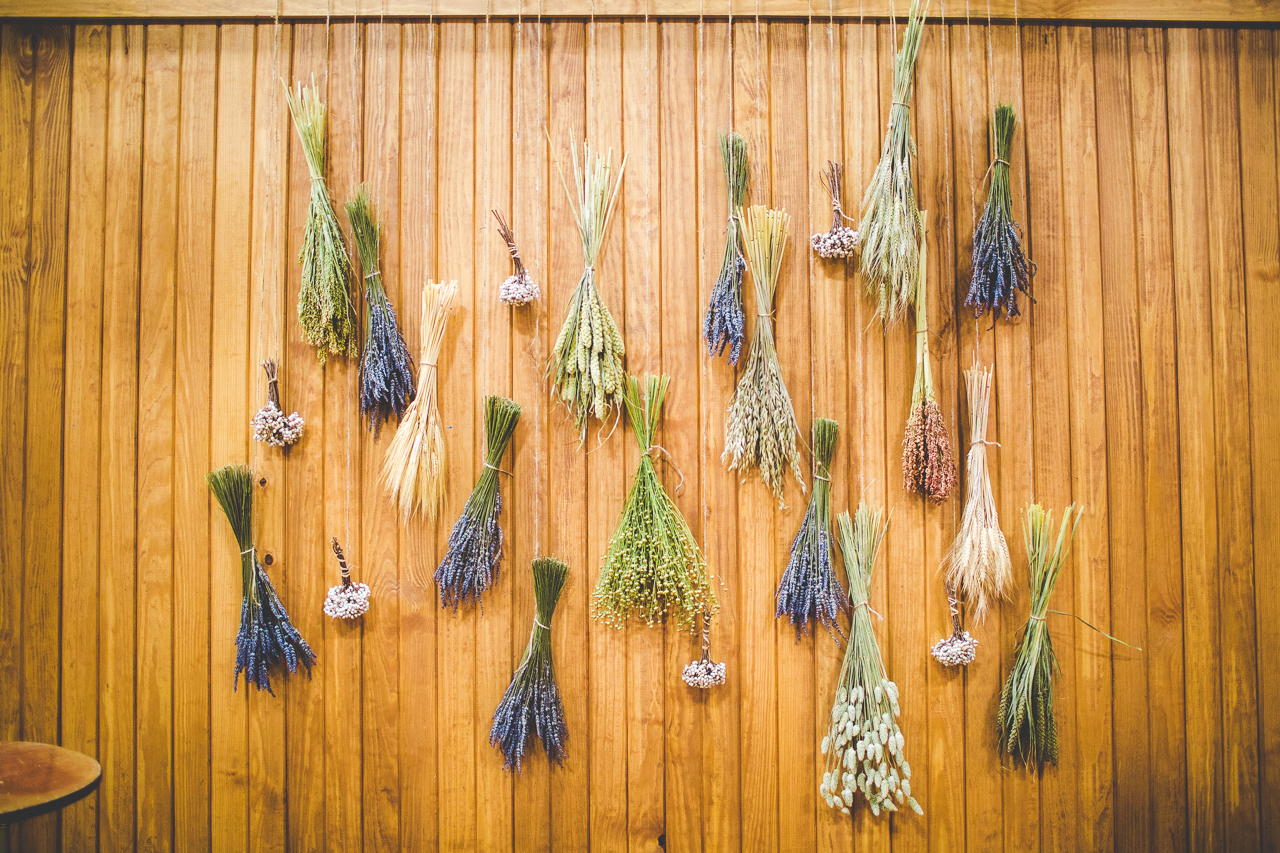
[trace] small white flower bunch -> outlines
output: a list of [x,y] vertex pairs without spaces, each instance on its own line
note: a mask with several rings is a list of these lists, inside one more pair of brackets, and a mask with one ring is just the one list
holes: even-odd
[[277,447],[287,447],[297,442],[302,436],[305,421],[296,411],[286,416],[280,408],[277,378],[277,366],[275,360],[267,360],[262,366],[268,377],[268,401],[253,417],[250,424],[252,439]]
[[911,769],[903,754],[904,737],[896,721],[899,711],[897,686],[886,678],[881,678],[879,684],[869,691],[859,684],[850,691],[843,686],[838,689],[829,732],[821,744],[822,753],[829,756],[820,791],[829,806],[847,815],[852,807],[855,791],[863,793],[869,803],[874,816],[882,811],[897,811],[900,805],[908,805],[919,814],[923,811],[911,794]]
[[705,657],[691,662],[683,670],[682,678],[689,686],[705,689],[724,684],[726,679],[726,664],[722,662],[716,663]]
[[499,233],[506,243],[514,265],[514,273],[500,285],[499,292],[500,301],[507,305],[522,306],[541,297],[540,288],[530,275],[524,265],[512,231],[499,211],[493,210],[493,214],[498,221]]
[[843,212],[841,200],[844,167],[839,163],[829,162],[827,168],[821,171],[821,183],[831,196],[833,222],[830,231],[811,234],[811,247],[822,259],[843,259],[853,257],[859,246],[859,233],[844,224],[845,216]]
[[940,663],[945,666],[964,666],[975,660],[978,641],[972,637],[968,631],[959,631],[935,643],[931,650],[932,656]]
[[355,619],[367,612],[369,608],[370,588],[364,582],[346,582],[330,588],[326,597],[323,609],[327,616],[338,619]]

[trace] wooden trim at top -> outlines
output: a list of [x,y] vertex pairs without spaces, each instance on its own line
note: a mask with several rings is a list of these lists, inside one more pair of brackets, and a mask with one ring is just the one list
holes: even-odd
[[[594,13],[598,17],[725,17],[731,10],[734,17],[814,17],[820,19],[833,13],[840,18],[887,18],[894,8],[902,16],[910,0],[751,0],[596,0],[467,0],[281,0],[280,14],[286,18],[340,17],[429,17],[537,16],[541,5],[541,17],[585,17]],[[1280,0],[990,0],[990,17],[1003,20],[1192,23],[1227,23],[1252,24],[1280,22]],[[40,18],[271,18],[277,13],[277,0],[0,0],[0,16]],[[989,16],[986,1],[973,0],[970,13],[975,20]],[[964,3],[952,1],[948,17],[963,16]],[[931,3],[931,18],[936,14],[940,4]]]

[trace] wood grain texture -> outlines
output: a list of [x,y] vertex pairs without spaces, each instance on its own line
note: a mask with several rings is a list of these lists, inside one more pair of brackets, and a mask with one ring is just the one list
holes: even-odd
[[[973,631],[979,659],[961,674],[939,668],[926,649],[949,629],[937,567],[954,534],[964,495],[932,508],[900,491],[900,442],[914,369],[911,329],[879,326],[852,270],[811,256],[807,236],[831,222],[817,167],[842,158],[850,216],[880,156],[900,27],[834,5],[807,20],[697,19],[612,17],[497,17],[490,18],[270,23],[0,24],[0,139],[0,292],[4,571],[0,627],[0,736],[54,741],[97,757],[105,774],[98,794],[14,833],[23,850],[877,850],[1269,850],[1277,846],[1280,678],[1274,658],[1276,421],[1268,395],[1278,376],[1280,44],[1271,30],[1028,24],[952,18],[925,26],[912,109],[921,205],[930,211],[931,344],[938,395],[960,459],[969,434],[962,373],[974,358],[996,369],[988,461],[1016,578],[1009,599]],[[700,323],[723,250],[725,188],[715,134],[732,126],[751,144],[751,199],[792,213],[776,308],[778,350],[806,442],[814,416],[838,419],[833,510],[868,502],[894,511],[871,591],[885,663],[904,694],[902,725],[923,815],[841,817],[818,799],[819,751],[843,648],[774,619],[776,584],[809,496],[791,483],[782,509],[753,472],[737,477],[718,460],[737,371],[705,353]],[[555,165],[581,139],[629,158],[618,210],[596,272],[627,343],[629,370],[673,376],[662,427],[660,475],[704,547],[723,606],[712,628],[712,657],[729,665],[724,687],[694,691],[679,678],[700,643],[672,626],[609,628],[591,618],[590,595],[639,455],[628,426],[589,431],[585,447],[544,384],[545,360],[582,269],[581,249]],[[384,226],[383,280],[415,352],[424,280],[460,280],[440,363],[450,482],[440,522],[400,522],[376,480],[385,446],[357,419],[355,362],[335,358],[323,369],[301,337],[296,310],[309,178],[278,84],[314,76],[331,109],[327,178],[338,206],[365,181]],[[1030,501],[1085,508],[1080,535],[1054,595],[1060,763],[1035,774],[1000,758],[990,730],[1027,604],[1021,518]],[[233,538],[203,479],[213,466],[253,463],[259,552],[296,625],[321,656],[314,676],[276,679],[277,697],[231,686],[241,590]],[[505,773],[488,737],[491,715],[524,651],[534,603],[528,564],[542,553],[568,560],[571,572],[551,634],[571,740],[561,768],[535,753],[519,775]],[[440,610],[431,574],[482,464],[484,395],[509,394],[525,408],[503,476],[507,553],[484,609]],[[1038,271],[1020,320],[973,321],[963,307],[973,225],[986,199],[989,109],[1006,100],[1020,113],[1011,161],[1013,208]],[[266,396],[259,361],[280,358],[284,406],[306,417],[306,437],[286,454],[250,443],[247,422]],[[336,533],[375,599],[362,624],[336,625],[319,610],[336,573],[327,539]],[[511,268],[488,211],[505,210],[544,298],[521,309],[500,305],[494,292]],[[1073,615],[1141,648],[1115,646]]]

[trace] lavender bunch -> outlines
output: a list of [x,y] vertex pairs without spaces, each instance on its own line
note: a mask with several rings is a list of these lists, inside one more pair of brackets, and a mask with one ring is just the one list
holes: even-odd
[[502,471],[498,466],[510,442],[522,412],[520,405],[509,399],[497,396],[487,396],[485,402],[485,426],[487,449],[483,470],[450,535],[446,555],[434,574],[442,607],[452,607],[456,611],[461,604],[472,602],[480,603],[482,595],[493,583],[502,556],[503,532],[498,522],[503,503],[497,475]]
[[811,247],[823,259],[840,259],[852,257],[856,252],[858,245],[858,232],[844,224],[846,217],[842,208],[843,165],[829,161],[826,169],[821,171],[821,182],[831,197],[833,222],[829,232],[811,234]]
[[384,422],[394,415],[399,422],[415,395],[410,353],[398,326],[396,314],[385,292],[379,263],[380,225],[373,215],[366,187],[361,184],[354,199],[345,204],[365,281],[367,305],[365,344],[360,363],[360,410],[377,438]]
[[530,640],[520,664],[494,714],[489,740],[491,745],[498,747],[504,756],[504,769],[520,771],[530,734],[537,735],[549,759],[559,765],[564,762],[567,730],[562,702],[555,679],[550,633],[552,618],[568,575],[568,564],[552,558],[537,558],[532,564],[536,609]]
[[817,418],[813,425],[814,455],[814,479],[811,499],[799,531],[793,542],[788,563],[776,593],[776,617],[789,616],[798,641],[807,630],[809,621],[814,620],[823,625],[838,643],[844,636],[837,617],[844,606],[845,596],[833,567],[830,503],[830,467],[839,431],[838,422],[825,418]]
[[719,142],[726,179],[729,210],[724,257],[719,275],[712,289],[709,305],[704,319],[703,334],[710,356],[722,355],[726,346],[730,348],[729,363],[734,366],[738,363],[744,338],[745,322],[742,301],[741,285],[746,263],[741,247],[741,223],[737,213],[745,202],[748,186],[747,142],[740,133],[720,131]]
[[238,675],[244,671],[247,682],[274,695],[270,682],[269,669],[282,661],[290,674],[295,673],[300,662],[305,666],[309,675],[317,656],[293,626],[263,567],[256,557],[252,531],[252,471],[248,466],[227,465],[206,475],[209,487],[226,515],[241,552],[243,597],[240,627],[236,638],[237,652],[233,688],[238,687]]
[[991,166],[991,183],[984,213],[975,230],[973,239],[971,280],[965,303],[978,318],[989,311],[996,317],[1002,309],[1007,319],[1019,315],[1017,291],[1029,295],[1029,286],[1037,268],[1027,258],[1021,244],[1021,229],[1012,217],[1009,156],[1017,121],[1012,105],[1000,104],[994,112],[994,132],[996,157]]

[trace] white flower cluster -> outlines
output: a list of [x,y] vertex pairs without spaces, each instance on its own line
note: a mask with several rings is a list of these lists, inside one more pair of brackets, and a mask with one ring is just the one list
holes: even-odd
[[298,441],[303,434],[304,420],[296,411],[286,417],[274,401],[268,401],[255,415],[251,422],[252,436],[254,440],[278,447],[286,447]]
[[872,692],[856,685],[851,692],[840,686],[832,712],[832,726],[820,745],[823,755],[831,754],[825,774],[819,790],[829,806],[849,815],[856,789],[866,797],[875,816],[882,810],[897,811],[899,805],[908,805],[919,814],[923,811],[911,795],[910,768],[903,754],[904,737],[895,719],[899,713],[898,694],[895,683],[883,678]]
[[690,686],[705,689],[725,683],[726,673],[726,666],[724,662],[716,663],[706,659],[699,659],[691,662],[684,668],[682,678]]
[[540,297],[540,290],[527,271],[521,270],[520,272],[507,278],[500,286],[499,297],[503,303],[518,306],[526,304]]
[[332,618],[347,619],[355,619],[364,614],[369,608],[370,589],[367,584],[359,582],[353,582],[349,584],[339,584],[330,588],[326,597],[323,609],[324,613]]
[[851,258],[856,252],[859,242],[859,236],[857,231],[846,226],[839,226],[828,232],[819,233],[811,235],[811,244],[813,249],[821,257],[825,259]]
[[978,641],[970,636],[970,632],[964,631],[955,633],[935,643],[931,650],[932,656],[940,663],[945,666],[967,665],[975,659]]

